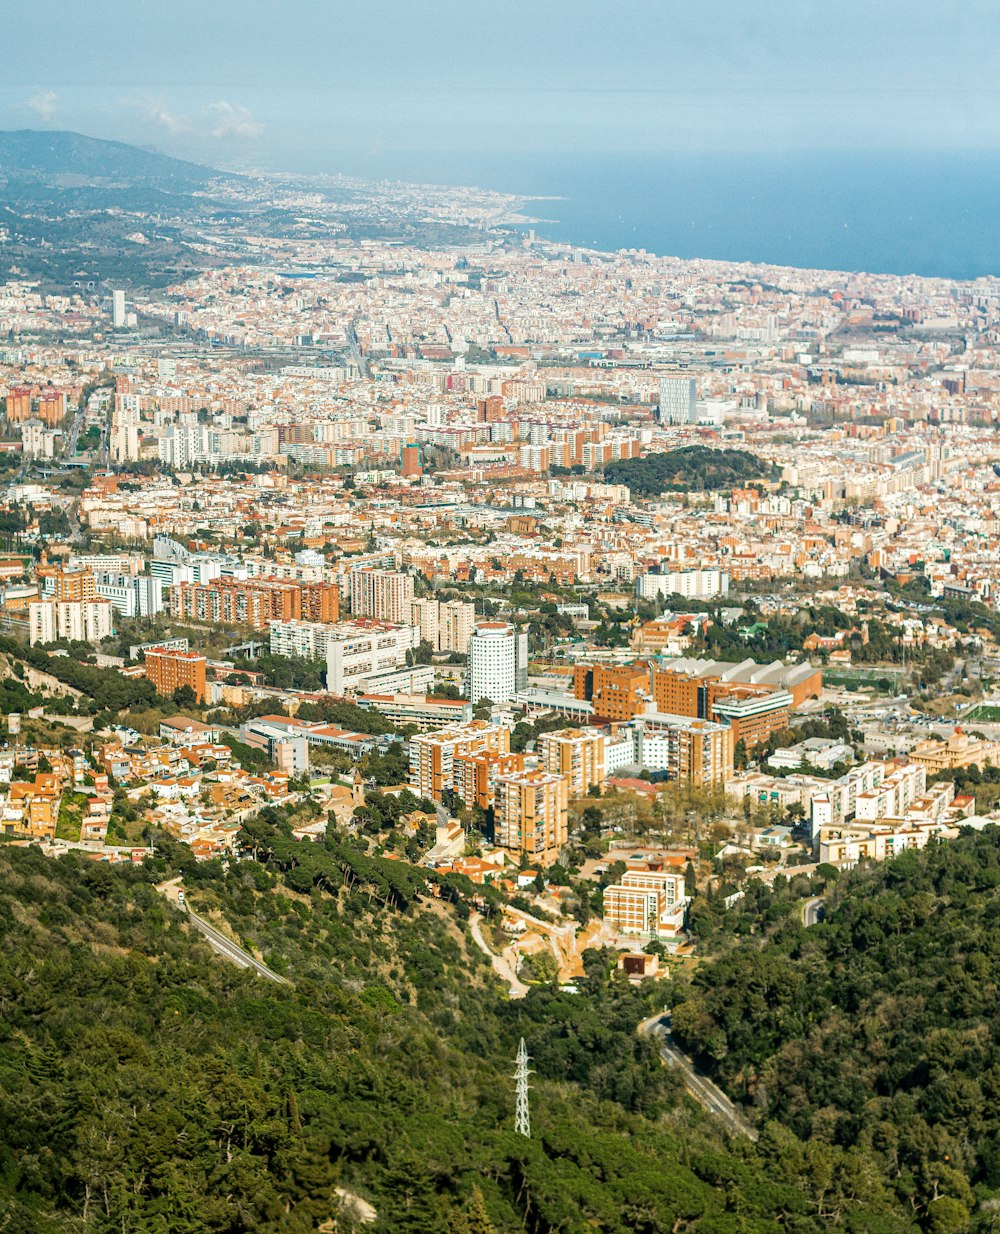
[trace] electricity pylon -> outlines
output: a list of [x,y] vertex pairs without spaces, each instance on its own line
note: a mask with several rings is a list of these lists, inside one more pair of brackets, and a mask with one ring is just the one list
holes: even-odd
[[514,1076],[516,1083],[516,1099],[515,1132],[524,1136],[530,1138],[529,1089],[529,1077],[532,1073],[528,1065],[530,1060],[526,1047],[525,1040],[521,1038],[519,1048],[515,1059],[516,1065]]

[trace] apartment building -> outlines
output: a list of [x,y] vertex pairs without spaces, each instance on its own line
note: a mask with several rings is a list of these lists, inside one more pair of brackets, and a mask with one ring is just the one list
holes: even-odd
[[495,753],[485,752],[477,754],[456,754],[453,761],[453,786],[455,794],[466,806],[478,806],[485,811],[493,807],[496,801],[498,777],[524,770],[524,755],[517,753]]
[[603,919],[620,933],[647,938],[675,938],[682,928],[686,901],[685,877],[675,871],[661,868],[652,863],[642,863],[626,870],[619,883],[606,887],[603,894]]
[[412,576],[397,571],[371,569],[361,569],[350,572],[350,588],[351,610],[353,615],[406,624],[410,623],[414,585]]
[[661,599],[675,595],[690,599],[704,600],[728,594],[730,582],[729,573],[716,569],[693,569],[661,573],[646,573],[639,576],[636,583],[637,594],[644,599]]
[[207,690],[206,679],[206,657],[195,652],[170,650],[162,648],[149,648],[144,653],[145,674],[153,683],[158,694],[168,697],[181,686],[188,686],[193,689],[199,704],[205,700]]
[[667,715],[651,709],[632,720],[629,727],[634,732],[635,748],[635,762],[652,771],[666,771],[669,779],[701,786],[720,785],[730,779],[733,773],[733,754],[736,737],[732,725],[680,715]]
[[871,821],[886,817],[904,817],[914,803],[924,795],[926,789],[927,769],[923,764],[909,763],[892,771],[876,786],[857,794],[855,804],[855,818],[859,821]]
[[47,563],[43,560],[35,570],[43,595],[58,601],[77,602],[98,600],[94,571],[86,567],[68,568]]
[[249,625],[258,630],[267,629],[269,622],[300,619],[302,610],[302,593],[299,583],[282,580],[254,579],[238,580],[220,576],[207,583],[183,582],[176,583],[170,587],[170,616],[176,619],[188,619],[214,624]]
[[606,735],[595,730],[568,728],[542,734],[539,740],[539,762],[545,771],[565,776],[569,784],[570,796],[584,796],[591,786],[600,787],[606,779],[605,760]]
[[549,866],[555,862],[568,838],[568,780],[564,776],[536,770],[515,772],[498,776],[496,781],[495,836],[497,844],[534,865]]
[[459,792],[456,785],[455,760],[461,757],[471,758],[484,755],[508,755],[510,745],[510,733],[505,727],[482,720],[473,720],[462,726],[417,735],[410,741],[410,784],[417,795],[441,802],[444,791]]
[[29,645],[49,643],[57,639],[64,639],[80,642],[98,642],[114,633],[112,604],[107,599],[99,598],[89,601],[59,601],[48,598],[30,602],[27,607]]

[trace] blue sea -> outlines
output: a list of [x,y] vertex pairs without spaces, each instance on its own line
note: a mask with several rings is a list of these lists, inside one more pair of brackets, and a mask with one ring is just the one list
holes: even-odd
[[964,279],[1000,274],[1000,154],[952,152],[855,153],[615,155],[384,154],[371,158],[356,158],[330,169],[353,175],[429,183],[477,185],[517,194],[559,199],[530,203],[526,212],[552,221],[535,225],[536,235],[573,245],[600,249],[643,248],[659,255],[761,262],[800,267],[923,275]]

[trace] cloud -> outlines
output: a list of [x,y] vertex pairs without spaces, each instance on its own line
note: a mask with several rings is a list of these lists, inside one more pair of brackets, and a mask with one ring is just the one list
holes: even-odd
[[34,112],[42,122],[47,123],[51,122],[58,108],[58,95],[50,90],[37,92],[24,103],[25,107]]
[[170,111],[161,100],[147,99],[140,100],[133,104],[138,107],[146,119],[171,135],[179,135],[190,131],[192,126],[190,121],[184,116]]
[[221,139],[232,137],[250,139],[259,138],[264,132],[264,126],[255,120],[248,108],[221,99],[210,106],[210,111],[214,114],[216,122],[211,134],[214,138]]

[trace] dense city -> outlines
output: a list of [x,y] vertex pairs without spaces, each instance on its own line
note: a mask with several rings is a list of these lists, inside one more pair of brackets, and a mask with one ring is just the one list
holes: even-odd
[[[0,287],[0,713],[0,826],[5,852],[30,848],[67,870],[124,866],[121,877],[154,878],[157,901],[228,961],[280,986],[320,979],[287,939],[323,912],[360,921],[381,940],[363,960],[332,947],[324,960],[373,1015],[392,1016],[411,998],[427,1014],[428,951],[392,952],[375,911],[420,910],[439,948],[503,991],[494,1029],[520,1005],[517,1131],[528,1138],[528,1047],[550,1081],[571,1077],[607,1104],[648,1115],[660,1092],[650,1056],[730,1138],[756,1141],[764,1125],[772,1159],[792,1160],[793,1147],[763,1121],[786,1116],[741,1050],[736,1012],[704,974],[760,953],[738,942],[776,925],[801,937],[863,897],[841,890],[892,879],[914,849],[957,864],[1000,823],[1000,279],[966,283],[597,252],[538,239],[528,203],[491,194],[381,191],[446,230],[449,242],[354,238],[331,226],[245,238],[202,236],[204,268],[157,288],[12,278]],[[594,997],[606,1004],[634,1099],[546,1045]],[[836,1102],[814,1098],[809,1133],[834,1153],[845,1211],[888,1212],[895,1200],[849,1188],[853,1130],[822,1131]],[[366,1186],[360,1158],[345,1151],[339,1223],[293,1228],[352,1229],[372,1224],[391,1185]],[[966,1184],[937,1178],[912,1184],[922,1230],[961,1231],[947,1216],[975,1205]],[[438,958],[429,984],[458,1007],[457,976]],[[782,999],[780,980],[761,975],[760,1023]],[[309,211],[315,199],[275,180],[273,200]],[[379,1229],[443,1229],[441,1212]],[[824,1223],[827,1188],[816,1183],[807,1210]],[[675,1225],[671,1228],[771,1231],[785,1225]],[[531,1230],[576,1229],[550,1213]],[[867,1224],[850,1230],[912,1231],[912,1224]],[[300,1119],[282,1089],[280,1118]]]

